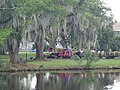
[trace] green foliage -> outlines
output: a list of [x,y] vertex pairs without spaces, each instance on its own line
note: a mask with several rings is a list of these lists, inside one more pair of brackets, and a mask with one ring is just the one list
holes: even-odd
[[[106,15],[107,9],[106,7],[105,9],[100,0],[17,0],[16,7],[17,10],[15,11],[18,11],[20,16],[25,15],[27,19],[25,21],[22,25],[23,29],[25,30],[28,26],[29,25],[33,26],[33,27],[35,30],[34,26],[38,26],[31,21],[32,19],[34,21],[33,13],[34,15],[35,13],[37,20],[36,21],[39,25],[39,20],[41,16],[46,17],[46,15],[49,15],[51,20],[49,25],[53,27],[51,28],[55,27],[54,31],[55,30],[59,28],[60,28],[60,29],[66,25],[64,25],[64,20],[63,21],[62,25],[59,27],[58,26],[59,23],[61,23],[61,19],[63,19],[68,20],[69,19],[75,19],[68,24],[71,25],[69,29],[66,27],[68,30],[67,34],[68,32],[68,37],[71,37],[70,44],[75,43],[75,45],[80,46],[79,43],[81,41],[84,43],[84,40],[79,40],[77,39],[79,35],[79,31],[81,35],[81,32],[80,30],[87,30],[91,32],[92,30],[96,30],[96,28],[100,27],[102,22],[107,21],[106,18],[106,16],[108,20],[108,18]],[[105,47],[111,47],[112,43],[108,42],[103,40],[107,38],[108,38],[107,40],[109,41],[109,40],[113,41],[113,39],[109,38],[110,36],[109,35],[106,37],[105,35],[107,34],[107,29],[105,33],[102,33],[102,37],[100,32],[100,37],[99,42],[101,47],[105,49],[107,48]],[[17,36],[21,37],[22,31],[18,32],[13,32],[12,31],[11,36],[18,38],[15,36]],[[74,14],[71,18],[71,16],[69,17],[70,18],[66,17],[70,12],[66,12],[72,9],[67,7],[73,7],[73,11],[70,11]],[[93,58],[88,55],[89,59],[91,59]],[[84,34],[84,38],[86,39],[87,35],[85,36]],[[49,38],[50,38],[49,34],[48,37]],[[87,36],[91,36],[93,35],[89,35]],[[90,61],[88,60],[88,62],[92,62]],[[18,13],[14,13],[17,14],[19,14]],[[22,21],[22,20],[23,19],[19,20]],[[69,30],[71,28],[71,31]],[[63,34],[65,34],[64,32]],[[81,39],[81,37],[79,38]],[[1,41],[3,41],[2,39]],[[86,42],[85,44],[87,44]],[[10,14],[11,16],[11,13]],[[106,45],[103,45],[104,44]],[[111,46],[108,46],[109,45]]]
[[23,0],[25,1],[18,0],[18,5],[20,6],[19,10],[24,14],[31,15],[34,13],[36,13],[40,15],[42,15],[46,13],[50,13],[50,12],[55,15],[57,14],[58,16],[58,14],[61,15],[65,12],[65,8],[64,7],[60,5],[59,0]]
[[113,38],[111,49],[113,50],[117,50],[116,51],[120,50],[120,37],[118,36],[114,37]]
[[97,56],[96,52],[91,52],[91,50],[87,49],[84,51],[84,55],[83,60],[87,60],[86,65],[87,67],[91,66],[92,63],[97,61],[98,60],[98,56]]
[[2,0],[1,2],[0,9],[1,7],[0,12],[0,24],[2,25],[3,23],[3,25],[8,21],[12,19],[12,15],[14,11],[12,4],[12,0]]
[[3,44],[7,39],[8,38],[9,38],[12,32],[12,29],[5,28],[1,28],[0,31],[0,43]]
[[80,2],[78,1],[80,0],[64,0],[62,3],[67,6],[68,5],[75,5]]
[[111,48],[113,47],[113,43],[115,39],[114,40],[115,35],[113,29],[112,30],[111,26],[107,26],[106,28],[99,29],[98,32],[98,41],[101,49],[107,51]]

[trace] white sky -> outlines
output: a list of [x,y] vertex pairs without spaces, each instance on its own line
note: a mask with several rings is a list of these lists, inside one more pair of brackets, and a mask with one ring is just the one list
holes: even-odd
[[103,0],[106,4],[106,6],[111,8],[112,9],[112,13],[114,16],[114,20],[118,20],[116,21],[120,22],[120,0]]

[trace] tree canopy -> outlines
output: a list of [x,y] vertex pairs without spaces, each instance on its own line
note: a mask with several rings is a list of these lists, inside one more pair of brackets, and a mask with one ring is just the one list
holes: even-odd
[[[27,37],[29,36],[29,41],[33,41],[35,43],[36,49],[36,58],[34,59],[42,60],[44,57],[43,53],[44,49],[44,46],[45,42],[48,42],[50,47],[54,48],[55,50],[55,47],[58,42],[62,44],[62,46],[66,48],[70,47],[81,48],[86,48],[90,49],[92,47],[97,48],[99,45],[101,49],[112,48],[114,44],[117,45],[116,42],[113,38],[116,38],[113,31],[112,32],[112,27],[111,27],[113,23],[112,18],[113,18],[111,14],[109,15],[106,13],[111,13],[111,9],[106,7],[101,0],[4,0],[0,5],[0,13],[1,11],[0,18],[0,28],[1,26],[0,35],[0,41],[2,41],[10,35],[12,36],[10,37],[12,38],[8,38],[8,49],[11,54],[11,59],[15,60],[16,59],[19,61],[18,59],[19,45],[21,41],[21,38],[28,39]],[[13,31],[12,35],[11,35],[11,31]],[[119,40],[119,38],[116,39]],[[12,62],[15,63],[17,62]]]

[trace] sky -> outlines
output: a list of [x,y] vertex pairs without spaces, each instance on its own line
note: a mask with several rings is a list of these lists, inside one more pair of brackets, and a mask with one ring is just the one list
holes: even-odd
[[116,21],[120,22],[120,0],[103,0],[106,4],[106,6],[111,8],[112,9],[112,13],[114,16],[114,20],[118,20]]

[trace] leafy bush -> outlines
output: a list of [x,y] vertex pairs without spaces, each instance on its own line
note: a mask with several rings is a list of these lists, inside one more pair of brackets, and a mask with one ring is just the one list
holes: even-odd
[[98,61],[98,56],[96,52],[91,52],[91,50],[87,49],[86,49],[83,54],[84,54],[84,55],[83,59],[86,60],[87,60],[86,65],[88,67],[90,67],[92,63]]

